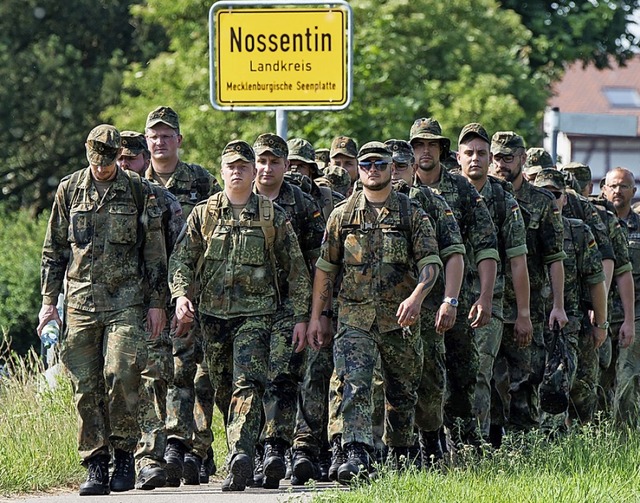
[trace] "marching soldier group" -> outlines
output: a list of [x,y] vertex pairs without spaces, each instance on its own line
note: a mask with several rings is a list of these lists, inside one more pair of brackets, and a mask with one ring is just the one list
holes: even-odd
[[451,143],[433,117],[415,120],[406,140],[368,141],[359,148],[353,138],[338,135],[329,148],[316,151],[308,141],[264,133],[251,144],[238,139],[227,143],[220,157],[222,188],[208,170],[178,158],[183,139],[176,111],[160,106],[149,114],[143,134],[100,124],[90,132],[85,144],[89,166],[62,179],[56,194],[42,253],[42,303],[38,332],[52,319],[62,324],[55,304],[65,290],[65,315],[60,357],[72,380],[78,419],[78,450],[89,475],[80,487],[80,495],[205,483],[216,472],[211,427],[214,404],[222,411],[227,439],[225,491],[243,491],[248,485],[275,489],[287,475],[295,485],[314,479],[347,483],[372,476],[378,460],[398,470],[410,465],[436,468],[452,445],[499,448],[504,432],[529,431],[559,418],[562,424],[592,421],[598,410],[610,411],[618,423],[638,427],[640,399],[640,345],[635,336],[640,304],[635,295],[640,275],[640,216],[630,207],[636,190],[633,173],[621,167],[608,172],[599,197],[593,197],[590,167],[575,162],[556,167],[543,149],[527,149],[522,136],[508,130],[489,135],[481,124],[471,122],[460,131],[454,163]]

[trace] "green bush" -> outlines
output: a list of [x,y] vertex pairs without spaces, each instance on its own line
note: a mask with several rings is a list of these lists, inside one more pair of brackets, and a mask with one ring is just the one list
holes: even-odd
[[9,211],[0,205],[0,218],[2,222],[0,229],[0,298],[0,339],[10,340],[12,349],[22,355],[26,354],[30,347],[39,347],[39,340],[36,334],[37,318],[41,303],[40,288],[40,270],[41,252],[49,212],[34,218],[27,210]]

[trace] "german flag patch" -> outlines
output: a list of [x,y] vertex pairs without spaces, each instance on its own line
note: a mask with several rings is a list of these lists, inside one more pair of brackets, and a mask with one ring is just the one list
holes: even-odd
[[591,239],[588,244],[588,248],[594,248],[596,246],[596,242],[595,239]]
[[444,212],[447,217],[452,217],[453,215],[453,213],[451,209],[447,208]]
[[321,216],[321,212],[319,210],[315,210],[317,211],[314,211],[313,216],[314,220],[316,218],[319,218]]

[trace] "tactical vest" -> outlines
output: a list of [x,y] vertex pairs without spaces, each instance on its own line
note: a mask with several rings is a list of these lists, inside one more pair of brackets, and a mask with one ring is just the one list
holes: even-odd
[[[124,171],[128,176],[129,184],[138,213],[139,217],[144,212],[144,196],[141,177],[137,173],[130,171]],[[80,179],[84,172],[84,170],[79,170],[65,177],[60,181],[64,182],[68,180],[68,182],[65,193],[65,198],[67,202],[67,210],[69,210],[77,195],[78,185]]]
[[411,223],[410,198],[401,192],[396,192],[399,201],[400,217],[400,224],[384,224],[377,222],[373,223],[363,222],[356,224],[352,223],[355,216],[356,197],[351,197],[344,203],[346,207],[342,217],[340,228],[343,233],[352,229],[370,230],[377,229],[390,229],[397,230],[409,235],[408,243],[411,242],[410,236],[411,232]]

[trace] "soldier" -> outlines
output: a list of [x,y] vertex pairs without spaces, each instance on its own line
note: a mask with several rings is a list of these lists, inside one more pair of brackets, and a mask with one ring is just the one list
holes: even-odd
[[229,473],[222,486],[222,491],[243,491],[253,471],[252,460],[260,432],[260,422],[269,362],[271,327],[279,302],[280,288],[278,274],[282,274],[289,285],[288,296],[295,322],[292,328],[291,341],[296,352],[302,351],[306,344],[305,335],[310,298],[310,279],[296,237],[284,211],[265,197],[252,193],[252,184],[256,173],[254,152],[246,142],[237,140],[229,143],[223,151],[221,171],[225,189],[196,207],[188,219],[186,234],[170,258],[170,281],[172,296],[176,301],[177,335],[188,331],[195,315],[194,303],[187,295],[196,275],[200,276],[201,284],[198,308],[205,344],[207,362],[210,369],[225,367],[232,361],[233,389],[228,415],[227,438],[230,451]]
[[[151,489],[164,486],[166,482],[164,454],[166,446],[166,400],[168,384],[173,375],[173,361],[171,336],[168,323],[158,338],[147,338],[147,364],[142,374],[142,382],[138,415],[141,432],[139,447],[135,454],[137,475],[136,480],[136,489]],[[181,207],[176,197],[163,187],[151,182],[150,187],[154,192],[159,206],[162,210],[162,227],[167,255],[170,254],[185,222]],[[142,177],[148,166],[150,157],[144,134],[132,131],[122,131],[121,136],[122,152],[117,161],[118,166],[125,171],[131,171]]]
[[[489,175],[489,167],[492,159],[488,134],[482,125],[477,123],[469,123],[461,130],[458,141],[458,151],[457,158],[460,165],[462,175],[470,181],[484,199],[495,227],[501,261],[499,265],[493,296],[491,321],[485,326],[475,330],[479,352],[479,369],[475,392],[475,401],[474,408],[482,437],[486,439],[490,438],[492,381],[494,363],[499,352],[511,362],[511,353],[519,347],[530,345],[533,330],[530,317],[529,294],[529,281],[526,257],[526,226],[519,205],[510,191],[512,186]],[[506,306],[506,310],[512,317],[506,320],[513,323],[513,331],[508,340],[503,340],[503,322],[505,315],[503,307],[505,284],[508,280],[511,286],[510,290],[514,293],[515,306]],[[474,284],[474,294],[479,295],[479,283]],[[468,261],[473,266],[474,260]]]
[[[281,304],[275,317],[272,329],[268,380],[264,396],[265,424],[261,438],[264,442],[263,473],[262,485],[266,488],[278,488],[286,473],[285,452],[293,443],[300,384],[304,378],[305,354],[292,351],[291,333],[296,320],[288,293],[289,287],[284,274],[280,274],[279,288]],[[284,176],[289,167],[287,142],[278,135],[267,133],[259,136],[254,143],[256,158],[257,174],[254,187],[255,192],[268,198],[285,210],[292,224],[309,271],[319,254],[325,223],[322,213],[311,196],[303,192],[300,188],[285,181]],[[260,482],[259,470],[256,482]]]
[[[153,192],[136,176],[127,176],[116,164],[121,145],[120,134],[114,126],[103,124],[90,131],[85,145],[89,166],[63,179],[57,190],[42,252],[42,287],[43,303],[39,316],[38,335],[50,320],[60,323],[56,303],[66,277],[65,318],[66,329],[63,336],[61,358],[71,377],[79,424],[78,445],[83,464],[88,468],[87,480],[80,485],[80,495],[99,495],[134,489],[134,453],[139,433],[136,419],[141,371],[146,360],[146,344],[143,326],[143,305],[148,294],[146,324],[151,338],[159,337],[166,322],[165,312],[167,260],[161,225],[161,212]],[[110,447],[114,452],[114,471],[109,481]]]
[[[548,324],[551,331],[556,321],[562,329],[567,322],[564,306],[564,275],[563,260],[566,256],[563,249],[564,233],[559,211],[556,205],[554,196],[545,190],[534,186],[524,179],[522,172],[526,159],[524,140],[514,132],[495,132],[491,141],[491,152],[493,156],[493,174],[513,185],[517,201],[522,209],[528,213],[529,219],[527,226],[527,262],[530,284],[530,313],[533,329],[532,345],[518,348],[508,366],[509,393],[501,396],[510,427],[519,430],[527,430],[539,426],[540,412],[538,404],[538,388],[544,374],[545,352],[543,333],[545,317],[545,299],[552,294],[553,306],[548,317]],[[508,287],[505,292],[505,306],[510,306],[512,311],[505,314],[504,341],[513,340],[515,327],[509,320],[516,320],[514,294]],[[494,433],[499,440],[502,425],[494,423]]]
[[318,169],[322,172],[329,164],[330,156],[330,149],[325,148],[315,149],[315,161],[318,165]]
[[[173,340],[174,370],[173,382],[167,391],[167,419],[166,424],[168,439],[165,455],[168,486],[178,487],[182,478],[188,484],[199,484],[202,460],[207,454],[207,449],[211,444],[210,421],[197,429],[207,437],[201,438],[194,434],[194,411],[205,408],[210,413],[198,415],[205,423],[213,411],[213,393],[208,374],[201,368],[202,352],[200,337],[196,326],[194,332]],[[147,179],[155,181],[175,195],[181,205],[186,219],[198,202],[221,190],[216,178],[200,165],[186,163],[179,159],[179,150],[183,139],[177,114],[171,107],[161,106],[149,113],[145,128],[145,134],[152,159],[145,175]],[[200,392],[200,400],[196,394],[196,390],[205,390]]]
[[[474,187],[463,177],[443,169],[440,161],[448,156],[450,140],[444,137],[439,122],[431,118],[416,119],[410,130],[410,142],[414,149],[417,166],[415,185],[426,185],[445,198],[458,222],[466,250],[465,261],[465,275],[459,299],[447,297],[442,299],[442,308],[462,310],[468,317],[458,317],[445,338],[448,393],[450,397],[445,406],[448,426],[452,427],[460,417],[461,430],[458,439],[465,443],[476,443],[473,404],[479,357],[474,331],[489,323],[491,317],[493,292],[499,258],[495,229],[485,203]],[[433,445],[429,450],[438,450],[437,440],[430,428],[440,420],[437,416],[428,421],[417,416],[418,424],[423,436],[429,438]],[[443,401],[441,396],[420,397],[418,402],[437,403]],[[472,288],[477,277],[480,285],[480,296],[474,296]],[[476,264],[470,264],[469,260],[474,260]]]
[[543,169],[554,168],[555,166],[549,153],[544,148],[538,147],[531,147],[526,152],[527,158],[522,169],[523,177],[529,182],[533,183],[538,173]]
[[[589,227],[581,219],[563,217],[564,237],[564,250],[567,256],[564,260],[565,282],[575,287],[565,290],[565,311],[569,320],[556,344],[561,346],[560,352],[566,354],[568,386],[573,397],[582,391],[573,389],[580,359],[586,348],[598,349],[606,339],[609,323],[607,319],[607,297],[603,267],[596,240]],[[540,171],[533,182],[534,186],[547,189],[555,196],[557,208],[561,211],[567,203],[564,174],[552,168],[545,168]],[[582,327],[588,315],[587,310],[593,311],[594,324]],[[551,340],[547,340],[547,358],[551,359],[555,348]],[[579,343],[580,338],[591,339],[588,343]]]
[[[291,485],[303,485],[310,479],[315,477],[322,481],[328,481],[330,458],[327,431],[329,382],[333,369],[333,357],[332,344],[328,345],[318,351],[308,351],[306,369],[300,391],[293,444]],[[301,177],[305,180],[309,180],[309,194],[313,197],[320,208],[326,221],[337,203],[345,199],[342,195],[326,187],[318,187],[315,182],[320,174],[315,158],[314,147],[302,138],[294,138],[287,142],[289,152],[288,156],[290,173],[284,176],[287,181],[291,177]],[[332,310],[327,309],[321,319],[325,325],[325,332],[332,331],[334,323]],[[316,471],[316,463],[320,472]]]
[[346,170],[349,174],[351,181],[351,185],[352,187],[358,178],[358,169],[357,160],[358,148],[354,139],[346,136],[337,136],[332,142],[330,150],[330,159],[328,167],[340,167]]
[[351,179],[349,174],[344,168],[337,166],[327,166],[324,171],[323,175],[315,180],[316,184],[321,187],[326,186],[346,197],[351,192]]
[[[366,477],[370,469],[369,451],[373,446],[371,415],[371,382],[377,355],[381,357],[387,407],[385,442],[390,447],[390,455],[397,463],[401,455],[407,456],[409,447],[413,445],[416,392],[420,379],[422,363],[422,348],[420,336],[409,329],[418,322],[422,302],[431,290],[441,266],[433,231],[428,216],[405,196],[391,190],[391,152],[381,142],[369,142],[359,150],[358,160],[363,189],[356,192],[333,212],[328,223],[321,255],[316,266],[311,320],[307,334],[309,344],[318,349],[325,341],[320,315],[331,295],[337,274],[343,274],[338,301],[340,329],[334,340],[334,360],[337,377],[344,390],[339,411],[339,420],[342,425],[342,444],[348,457],[338,470],[338,480],[345,485],[360,475]],[[420,271],[417,280],[413,271]]]
[[464,257],[465,249],[456,218],[444,198],[426,186],[412,186],[417,167],[413,149],[409,143],[403,140],[387,140],[386,144],[392,152],[394,189],[405,194],[419,202],[430,218],[435,230],[439,249],[439,255],[444,265],[443,269],[428,298],[423,302],[420,327],[424,355],[422,376],[418,392],[419,399],[416,408],[417,421],[423,425],[419,437],[422,446],[423,464],[431,465],[441,459],[443,454],[439,438],[438,430],[443,424],[443,412],[446,377],[445,344],[443,335],[454,326],[458,309],[449,302],[442,302],[442,299],[455,299],[459,298],[464,272]]
[[629,300],[622,297],[622,292],[617,292],[613,300],[613,311],[611,317],[611,334],[613,342],[613,356],[611,364],[615,370],[615,383],[613,403],[613,411],[616,422],[629,425],[634,428],[638,426],[640,395],[640,343],[636,335],[640,318],[640,304],[637,293],[640,288],[640,216],[631,210],[631,201],[636,192],[635,181],[632,171],[619,167],[607,173],[603,190],[604,197],[614,205],[618,217],[626,227],[629,255],[633,268],[635,317],[632,320],[624,306]]

